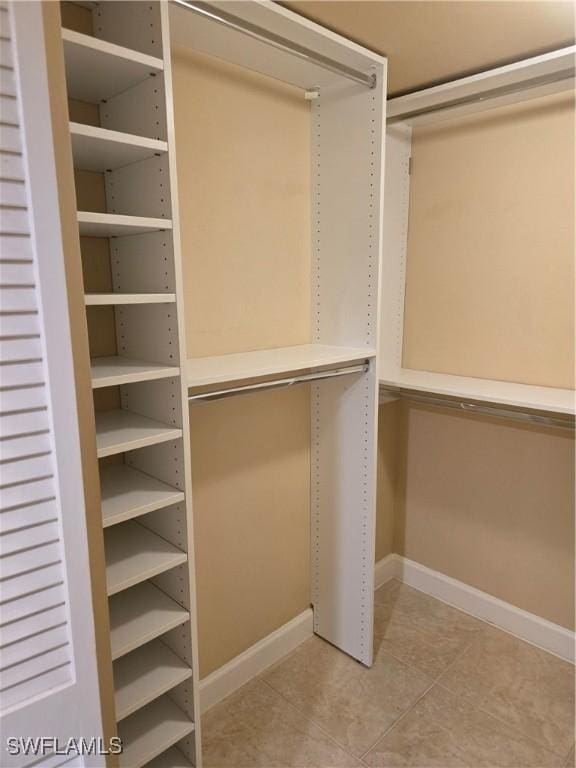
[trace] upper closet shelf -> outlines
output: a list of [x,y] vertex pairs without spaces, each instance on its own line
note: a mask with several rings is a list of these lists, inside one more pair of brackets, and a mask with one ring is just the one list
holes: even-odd
[[168,219],[155,218],[93,212],[77,211],[80,236],[108,237],[132,235],[150,232],[167,230],[172,228],[172,222]]
[[123,409],[108,410],[96,413],[96,433],[98,458],[104,457],[180,438],[183,434],[180,429],[156,421],[136,413]]
[[189,359],[186,364],[187,384],[189,388],[222,383],[305,370],[313,370],[345,363],[361,362],[375,356],[375,351],[369,348],[340,347],[317,344],[306,344],[289,347],[283,347],[224,355]]
[[575,414],[575,392],[568,389],[534,386],[501,381],[466,377],[407,369],[402,369],[391,373],[382,372],[380,376],[380,385],[386,389],[425,393],[442,397],[457,398],[522,409],[568,415]]
[[166,142],[89,125],[71,122],[70,129],[74,162],[75,168],[86,171],[103,172],[116,169],[167,152],[167,146]]
[[154,363],[118,356],[93,358],[91,362],[92,384],[93,389],[104,387],[114,386],[145,381],[149,381],[178,376],[180,371],[178,367]]
[[151,76],[163,71],[163,60],[87,35],[63,28],[62,33],[64,48],[68,94],[69,98],[95,103],[112,97],[131,88]]
[[175,303],[175,294],[171,293],[96,293],[94,294],[85,294],[85,305],[90,306],[120,305],[133,304],[138,304]]

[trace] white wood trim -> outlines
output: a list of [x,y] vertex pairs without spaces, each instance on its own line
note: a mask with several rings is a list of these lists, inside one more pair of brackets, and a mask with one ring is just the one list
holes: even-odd
[[376,564],[376,586],[381,586],[391,578],[397,578],[406,584],[515,636],[573,663],[575,659],[575,641],[576,637],[574,632],[439,572],[396,554],[391,554]]
[[206,711],[285,656],[313,635],[313,609],[308,609],[294,618],[203,679],[200,684],[200,703],[202,712]]

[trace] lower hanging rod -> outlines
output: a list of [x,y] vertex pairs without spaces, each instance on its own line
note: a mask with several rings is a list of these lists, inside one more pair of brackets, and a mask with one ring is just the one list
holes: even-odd
[[339,75],[364,85],[371,89],[375,88],[377,80],[376,74],[362,72],[307,48],[283,37],[244,20],[238,18],[210,4],[193,0],[171,0],[177,5],[263,43],[280,50]]
[[470,402],[416,393],[409,390],[395,390],[389,389],[390,393],[412,402],[435,406],[455,409],[470,413],[508,419],[570,430],[574,430],[576,426],[574,417],[569,415],[565,416],[552,414],[543,414],[524,411],[487,404]]
[[194,394],[188,397],[188,401],[207,401],[218,400],[244,393],[290,387],[299,384],[313,382],[326,379],[333,378],[359,373],[366,373],[369,369],[369,361],[363,362],[365,363],[341,368],[315,372],[282,379],[251,384],[244,385],[227,389]]

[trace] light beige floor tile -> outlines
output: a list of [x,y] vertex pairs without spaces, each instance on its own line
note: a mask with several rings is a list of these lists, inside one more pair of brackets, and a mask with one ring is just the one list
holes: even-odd
[[345,753],[316,726],[297,712],[280,696],[260,681],[253,681],[212,709],[203,718],[203,751],[205,768],[359,768],[360,764],[355,758]]
[[284,696],[302,712],[317,723],[353,754],[360,755],[367,750],[390,725],[417,700],[433,681],[384,652],[379,652],[372,668],[368,669],[315,636],[305,643],[285,660],[263,676],[267,683]]
[[566,768],[573,768],[576,764],[576,759],[574,746],[570,751],[570,753],[566,762]]
[[375,592],[375,610],[374,633],[376,646],[394,655],[401,660],[436,679],[472,642],[482,629],[483,623],[447,605],[405,585],[393,580]]
[[398,768],[402,767],[435,768],[554,768],[563,764],[559,757],[524,738],[522,734],[477,709],[465,699],[456,697],[436,684],[403,719],[399,721],[363,759],[370,768]]
[[464,695],[485,711],[498,717],[565,759],[574,742],[574,668],[571,664],[500,631],[486,626],[481,635],[440,679],[440,683],[455,693]]

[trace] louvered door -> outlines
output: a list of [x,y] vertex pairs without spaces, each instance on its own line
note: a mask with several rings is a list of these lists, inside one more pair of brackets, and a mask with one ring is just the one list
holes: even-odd
[[[54,736],[64,745],[69,738],[102,736],[88,562],[84,502],[67,301],[45,63],[41,3],[1,3],[0,8],[0,193],[0,303],[0,485],[1,503],[0,526],[0,677],[2,726],[1,765],[6,768],[37,762],[42,753],[9,755],[7,738]],[[59,765],[74,757],[73,751],[68,757],[46,754],[46,765]],[[102,757],[84,759],[80,764],[104,765]]]

